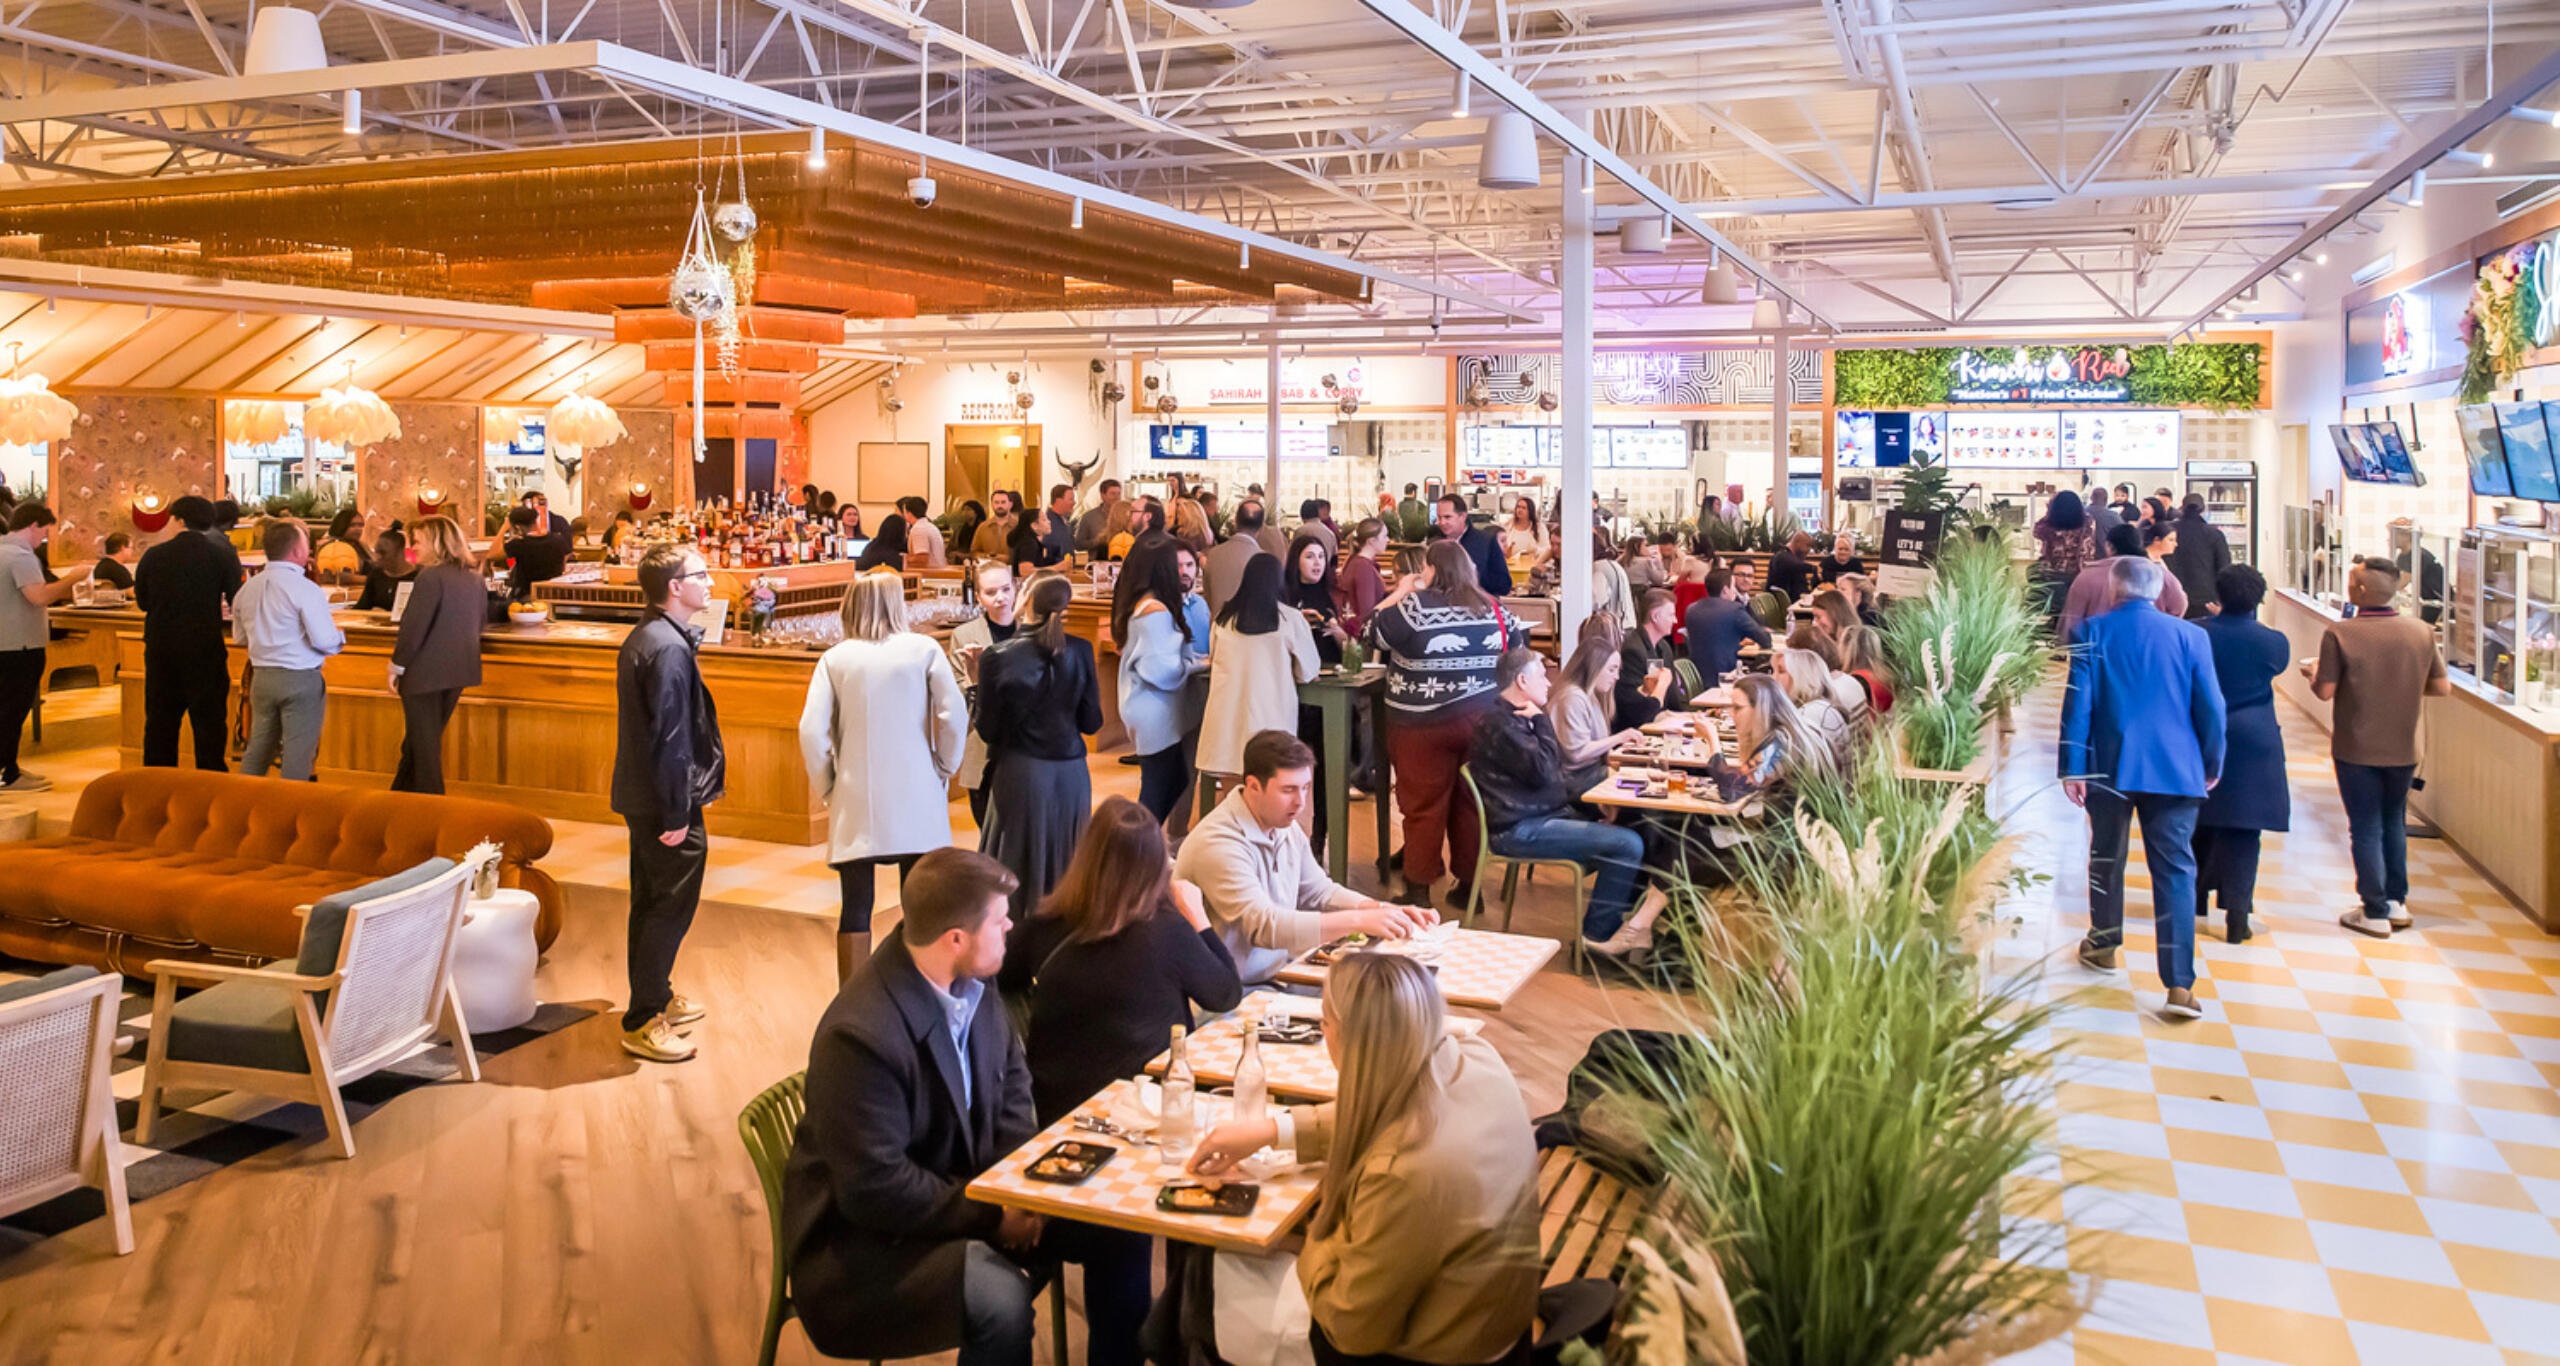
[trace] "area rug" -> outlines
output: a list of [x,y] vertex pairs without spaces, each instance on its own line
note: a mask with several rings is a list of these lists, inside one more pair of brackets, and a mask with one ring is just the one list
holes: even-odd
[[[117,1053],[111,1063],[129,1202],[139,1204],[283,1144],[325,1142],[325,1126],[318,1109],[308,1104],[235,1093],[168,1091],[151,1146],[136,1144],[132,1139],[149,1030],[151,1000],[146,979],[141,990],[127,989],[119,1010]],[[341,1089],[351,1126],[407,1092],[457,1077],[450,1049],[437,1044]],[[0,1263],[24,1248],[105,1215],[103,1194],[85,1187],[0,1219]],[[595,1009],[547,1002],[521,1027],[472,1036],[481,1063],[592,1017]],[[13,961],[0,965],[0,983],[42,974],[43,967]]]

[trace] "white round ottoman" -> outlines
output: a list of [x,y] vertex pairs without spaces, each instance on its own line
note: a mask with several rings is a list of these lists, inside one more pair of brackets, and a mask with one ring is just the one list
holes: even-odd
[[0,804],[0,842],[16,842],[34,839],[37,834],[38,813],[34,807],[14,804]]
[[487,899],[471,899],[465,906],[465,921],[458,931],[453,966],[453,978],[468,1030],[481,1034],[518,1027],[531,1019],[537,1008],[534,985],[538,954],[534,933],[539,907],[532,893],[519,889],[500,889]]

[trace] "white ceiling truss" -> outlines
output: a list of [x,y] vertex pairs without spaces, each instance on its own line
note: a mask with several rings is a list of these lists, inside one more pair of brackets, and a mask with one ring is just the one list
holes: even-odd
[[[1035,169],[1049,186],[1084,184],[1353,261],[1400,287],[1325,335],[1407,336],[1435,308],[1552,317],[1561,252],[1561,167],[1567,144],[1594,156],[1598,221],[1660,215],[1680,226],[1666,255],[1626,256],[1603,242],[1595,293],[1601,331],[1719,335],[1743,318],[1697,302],[1711,254],[1725,252],[1801,306],[1800,318],[1848,332],[1971,331],[2070,325],[2166,330],[2202,313],[2393,165],[2560,46],[2560,0],[1454,0],[1269,0],[1214,13],[1159,0],[312,0],[336,65],[327,80],[236,82],[254,9],[246,0],[0,0],[0,89],[8,183],[153,176],[638,139],[692,138],[795,123],[802,108],[905,130]],[[882,333],[908,347],[1014,329],[1251,336],[1251,318],[1228,311],[901,324]],[[1548,184],[1536,191],[1488,192],[1474,178],[1483,118],[1509,100],[1540,121]],[[2497,172],[2445,168],[2430,183],[2512,182],[2560,163],[2560,130],[2501,126]],[[343,134],[329,79],[366,90],[364,132]],[[2264,290],[2253,316],[2282,316],[2303,301]]]

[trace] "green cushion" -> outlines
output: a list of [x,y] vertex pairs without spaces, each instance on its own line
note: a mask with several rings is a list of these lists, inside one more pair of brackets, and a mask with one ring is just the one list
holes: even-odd
[[309,1061],[293,1018],[293,989],[233,979],[200,991],[174,1004],[168,1024],[167,1055],[170,1059],[289,1072],[309,1072]]
[[71,985],[98,975],[96,968],[82,966],[62,968],[35,978],[0,984],[0,1004],[29,998]]
[[329,895],[314,904],[305,921],[295,970],[304,975],[325,976],[336,970],[347,914],[354,905],[417,887],[456,868],[455,860],[438,857],[376,881]]

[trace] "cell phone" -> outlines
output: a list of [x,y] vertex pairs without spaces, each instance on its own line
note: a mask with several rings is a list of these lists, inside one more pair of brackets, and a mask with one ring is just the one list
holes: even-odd
[[1117,1149],[1102,1145],[1069,1140],[1060,1142],[1030,1164],[1024,1174],[1030,1179],[1054,1184],[1071,1185],[1082,1184],[1116,1155]]
[[1160,1188],[1156,1203],[1158,1209],[1165,1212],[1239,1217],[1251,1213],[1258,1201],[1259,1187],[1254,1183],[1227,1183],[1212,1187],[1190,1182],[1175,1182]]

